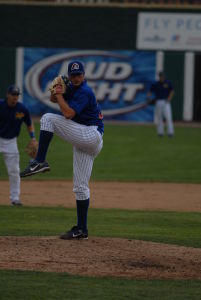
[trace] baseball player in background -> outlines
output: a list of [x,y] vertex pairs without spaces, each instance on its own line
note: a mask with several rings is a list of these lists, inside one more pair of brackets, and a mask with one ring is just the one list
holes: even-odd
[[92,170],[94,160],[101,150],[103,145],[103,134],[104,128],[102,115],[94,94],[92,90],[88,85],[85,79],[85,73],[83,64],[79,61],[74,61],[68,64],[68,76],[70,81],[64,85],[64,76],[58,76],[52,81],[50,101],[57,102],[60,108],[62,115],[50,113],[44,114],[41,119],[39,146],[37,155],[35,160],[21,173],[21,177],[29,176],[41,172],[45,172],[50,170],[49,164],[45,161],[48,148],[54,133],[68,142],[73,145],[73,189],[76,198],[77,214],[77,224],[68,231],[60,236],[61,239],[88,239],[87,217],[90,197],[89,182]]
[[35,140],[34,128],[31,119],[30,114],[28,110],[22,103],[18,102],[20,91],[18,87],[14,85],[10,85],[7,90],[6,98],[0,100],[0,151],[3,155],[9,178],[10,188],[10,200],[12,205],[22,206],[22,202],[20,200],[20,179],[19,170],[20,172],[19,163],[19,153],[17,143],[17,137],[19,136],[22,123],[24,122],[26,125],[31,139]]
[[174,133],[174,129],[172,117],[171,102],[174,95],[174,89],[172,84],[171,81],[166,79],[165,76],[164,72],[159,72],[159,80],[155,82],[151,85],[150,89],[147,95],[148,100],[152,97],[154,96],[155,102],[155,108],[157,127],[157,133],[159,137],[164,136],[164,118],[167,124],[167,133],[169,137],[173,137]]

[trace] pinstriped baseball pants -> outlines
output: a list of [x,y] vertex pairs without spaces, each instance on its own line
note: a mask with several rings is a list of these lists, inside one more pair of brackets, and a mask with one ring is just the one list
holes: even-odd
[[68,142],[73,145],[73,191],[76,196],[76,200],[84,200],[90,198],[89,182],[93,166],[94,159],[98,155],[101,150],[103,145],[103,141],[102,136],[97,130],[97,126],[87,126],[79,124],[60,115],[48,113],[41,118],[40,123],[40,129],[46,131],[54,133]]

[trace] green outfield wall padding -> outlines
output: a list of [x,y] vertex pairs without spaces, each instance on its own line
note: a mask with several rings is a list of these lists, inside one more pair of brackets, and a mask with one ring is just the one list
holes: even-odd
[[[91,7],[77,6],[65,6],[15,5],[5,5],[0,4],[0,15],[1,37],[0,46],[9,47],[49,47],[89,49],[111,49],[136,50],[136,40],[137,18],[139,12],[184,12],[183,10],[161,9],[142,9],[131,7],[105,7],[95,6]],[[198,10],[187,11],[198,14]]]
[[5,46],[44,47],[74,48],[103,49],[135,49],[136,33],[137,11],[133,9],[89,7],[78,7],[60,6],[56,7],[50,6],[14,6],[0,5],[0,20],[1,28],[7,28],[1,31],[1,41]]
[[173,119],[176,120],[182,120],[183,114],[183,94],[184,74],[184,52],[165,52],[164,66],[164,70],[166,74],[166,78],[171,80],[173,84],[175,89],[175,94],[172,103]]
[[16,49],[14,48],[0,48],[0,64],[1,68],[0,75],[0,98],[4,98],[7,90],[8,85],[15,83],[15,67],[16,53]]

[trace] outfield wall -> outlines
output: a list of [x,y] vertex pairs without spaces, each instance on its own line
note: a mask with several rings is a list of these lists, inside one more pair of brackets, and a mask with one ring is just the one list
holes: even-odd
[[[29,47],[46,48],[90,50],[131,51],[142,51],[137,48],[137,28],[138,14],[144,12],[150,12],[150,9],[145,9],[110,7],[80,7],[60,6],[56,7],[50,6],[21,6],[0,5],[0,23],[1,27],[6,29],[1,31],[0,54],[0,63],[1,67],[0,78],[0,97],[4,96],[7,85],[14,81],[19,82],[23,78],[18,78],[19,74],[16,68],[18,64],[16,52],[19,47]],[[158,50],[149,49],[148,51],[153,51],[157,56],[160,51],[162,54],[161,66],[166,73],[168,78],[172,79],[176,91],[173,103],[173,116],[175,120],[186,120],[190,121],[194,119],[199,120],[200,116],[197,112],[197,106],[199,109],[199,92],[194,91],[194,82],[187,74],[190,66],[190,71],[193,75],[195,72],[191,62],[196,62],[196,55],[199,54],[199,46],[201,51],[199,44],[197,49],[192,51],[188,50],[183,51],[179,49],[167,51],[159,47]],[[165,12],[172,13],[182,13],[199,14],[201,11],[187,10],[170,10],[166,9]],[[154,12],[161,12],[161,10],[154,9]],[[158,39],[157,37],[153,44],[157,44]]]

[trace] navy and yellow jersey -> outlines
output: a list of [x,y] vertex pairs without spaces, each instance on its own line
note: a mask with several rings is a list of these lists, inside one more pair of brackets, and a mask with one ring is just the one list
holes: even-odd
[[15,107],[9,107],[7,103],[7,100],[1,99],[0,100],[0,137],[7,139],[10,139],[19,136],[22,123],[24,122],[27,126],[31,126],[31,121],[30,114],[28,110],[22,103],[18,102],[17,103]]
[[88,85],[86,81],[84,81],[79,87],[75,87],[72,85],[69,86],[65,95],[64,94],[64,99],[67,100],[68,104],[76,113],[75,117],[71,119],[80,124],[82,124],[88,126],[95,125],[96,127],[97,125],[100,132],[103,133],[104,131],[103,117],[101,113],[100,107],[97,102],[94,93],[90,87]]
[[154,93],[156,100],[161,99],[167,99],[171,91],[175,90],[174,89],[172,84],[171,81],[167,80],[166,80],[162,82],[158,81],[152,84],[150,90],[153,94]]

